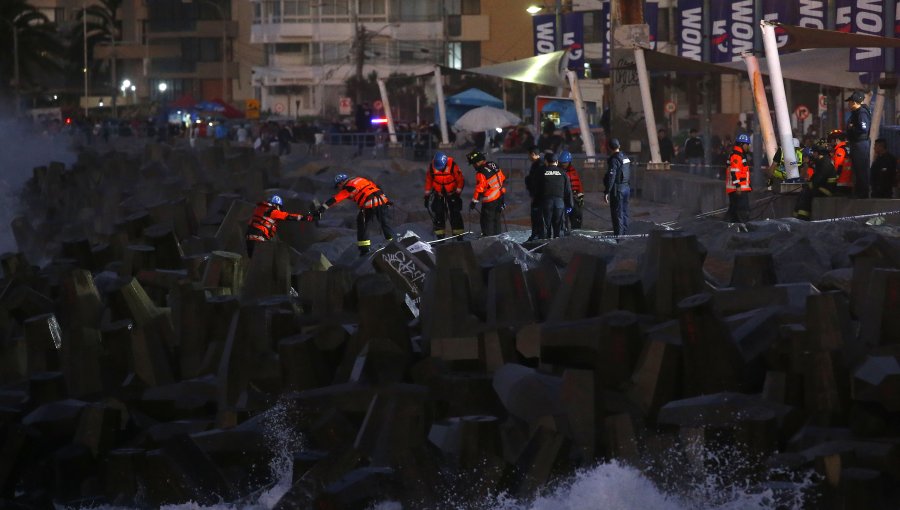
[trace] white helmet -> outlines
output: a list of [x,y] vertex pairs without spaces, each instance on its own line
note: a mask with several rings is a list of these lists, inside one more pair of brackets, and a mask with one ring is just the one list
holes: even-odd
[[800,148],[800,142],[798,138],[792,138],[793,146],[795,148]]

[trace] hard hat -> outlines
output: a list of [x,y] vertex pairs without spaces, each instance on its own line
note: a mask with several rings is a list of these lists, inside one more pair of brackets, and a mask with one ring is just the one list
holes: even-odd
[[735,141],[736,144],[751,144],[751,140],[749,136],[750,135],[745,134],[741,133],[743,134],[738,135]]
[[828,136],[828,140],[844,139],[845,135],[843,131],[839,129],[836,129],[829,132]]
[[269,203],[276,205],[281,206],[283,205],[283,201],[281,197],[278,195],[271,195],[273,196],[269,199]]
[[441,152],[436,152],[433,159],[433,167],[437,170],[444,170],[448,163],[448,157],[445,153]]
[[831,153],[831,148],[826,139],[819,139],[814,143],[812,148],[813,152],[822,154],[826,154],[826,155]]
[[339,187],[342,184],[348,180],[348,176],[345,174],[341,173],[341,174],[336,175],[334,179],[334,183],[335,187]]
[[474,165],[480,162],[486,161],[485,155],[478,151],[474,151],[469,153],[466,157],[469,164]]
[[572,159],[572,154],[568,151],[562,151],[560,154],[558,159],[560,163],[566,164],[571,163]]
[[792,138],[793,147],[796,148],[800,148],[800,142],[798,138]]
[[621,145],[618,139],[616,138],[610,138],[608,142],[608,146],[612,149],[617,149],[621,147]]

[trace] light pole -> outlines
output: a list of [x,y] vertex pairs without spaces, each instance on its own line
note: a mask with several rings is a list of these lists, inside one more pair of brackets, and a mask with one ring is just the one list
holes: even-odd
[[[210,0],[197,0],[200,2],[213,6],[220,16],[222,23],[221,48],[221,82],[223,100],[229,101],[227,89],[227,63],[226,59],[227,39],[227,30],[226,19],[224,11],[220,5]],[[191,3],[192,0],[182,0],[183,3]]]
[[18,30],[15,22],[18,16],[11,21],[4,19],[3,21],[9,25],[12,31],[13,43],[14,73],[15,95],[15,105],[16,117],[21,116],[21,100],[20,77],[19,55],[18,42]]

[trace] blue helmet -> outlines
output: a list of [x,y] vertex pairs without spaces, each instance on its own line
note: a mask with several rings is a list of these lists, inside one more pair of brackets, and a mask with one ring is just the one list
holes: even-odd
[[735,140],[736,145],[737,144],[751,144],[751,140],[748,134],[739,134]]
[[572,159],[572,154],[568,151],[562,151],[559,156],[558,159],[559,162],[565,164],[571,163]]
[[340,185],[348,180],[348,176],[345,174],[341,173],[341,174],[336,175],[334,179],[334,183],[335,187],[339,187]]
[[433,159],[433,167],[437,170],[444,170],[448,163],[448,157],[445,153],[441,152],[436,152]]
[[276,205],[281,206],[283,205],[283,201],[281,197],[278,195],[271,195],[273,196],[269,199],[269,203]]

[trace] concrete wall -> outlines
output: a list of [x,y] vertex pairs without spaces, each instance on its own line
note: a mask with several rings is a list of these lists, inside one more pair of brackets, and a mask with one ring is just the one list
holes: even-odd
[[727,206],[726,196],[723,183],[717,180],[690,175],[678,172],[666,171],[640,171],[636,173],[637,180],[635,184],[640,190],[640,197],[644,200],[675,205],[684,208],[686,214],[697,214],[714,210]]

